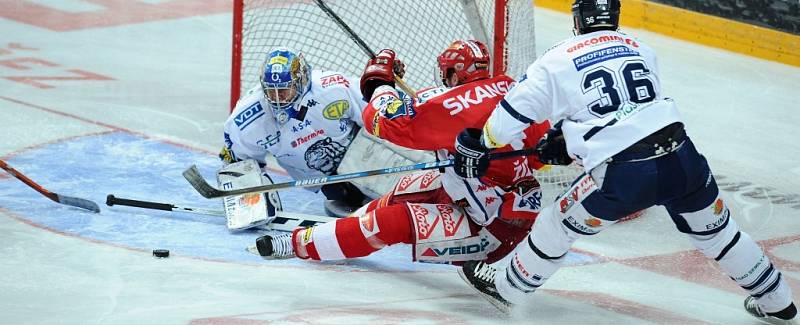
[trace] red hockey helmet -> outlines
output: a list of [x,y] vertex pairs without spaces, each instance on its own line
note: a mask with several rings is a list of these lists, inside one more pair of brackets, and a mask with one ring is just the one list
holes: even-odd
[[481,79],[489,78],[490,55],[486,45],[476,40],[456,40],[448,48],[439,55],[437,59],[439,67],[440,76],[444,84],[448,85],[447,81],[452,74],[456,75],[458,85]]

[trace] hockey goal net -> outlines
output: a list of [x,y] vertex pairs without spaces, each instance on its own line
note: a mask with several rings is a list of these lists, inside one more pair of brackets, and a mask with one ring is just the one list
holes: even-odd
[[[374,51],[384,48],[394,48],[406,65],[405,81],[414,89],[438,84],[436,57],[455,39],[478,39],[489,45],[493,60],[492,73],[504,72],[517,79],[536,58],[533,0],[436,0],[426,1],[404,0],[326,0],[326,4]],[[283,46],[303,52],[310,65],[317,69],[338,71],[357,78],[365,65],[367,58],[360,48],[311,0],[234,0],[233,46],[231,84],[231,109],[241,95],[258,84],[258,79],[265,54],[274,47]],[[546,199],[553,196],[579,173],[575,168],[555,167],[539,176],[545,185]]]

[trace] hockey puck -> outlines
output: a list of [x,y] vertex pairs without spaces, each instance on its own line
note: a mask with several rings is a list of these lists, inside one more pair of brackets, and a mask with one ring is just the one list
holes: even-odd
[[153,256],[157,258],[165,258],[169,257],[169,250],[163,249],[156,249],[152,251]]

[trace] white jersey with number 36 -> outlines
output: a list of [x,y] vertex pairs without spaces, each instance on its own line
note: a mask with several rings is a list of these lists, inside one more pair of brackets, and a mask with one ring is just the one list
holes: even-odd
[[531,122],[549,119],[555,122],[564,119],[562,127],[567,144],[568,152],[589,170],[643,138],[672,123],[681,120],[677,108],[671,99],[662,96],[656,59],[652,49],[630,36],[614,31],[601,31],[576,36],[562,42],[550,49],[527,69],[526,74],[506,96],[490,117],[484,128],[484,143],[491,147],[498,147],[522,136],[522,132]]

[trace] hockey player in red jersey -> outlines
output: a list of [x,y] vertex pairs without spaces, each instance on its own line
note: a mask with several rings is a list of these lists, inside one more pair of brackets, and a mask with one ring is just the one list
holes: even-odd
[[[386,246],[399,243],[413,244],[414,259],[419,261],[449,263],[473,260],[495,261],[510,251],[528,232],[541,207],[541,189],[532,172],[542,166],[536,158],[521,156],[489,162],[487,174],[481,178],[461,178],[450,168],[440,171],[425,171],[408,175],[400,179],[391,192],[361,208],[351,217],[308,228],[297,229],[291,234],[259,237],[255,247],[264,258],[281,258],[296,257],[317,260],[333,260],[366,256]],[[361,92],[369,102],[362,115],[366,131],[398,145],[412,149],[435,151],[438,158],[446,159],[455,149],[453,140],[463,128],[480,128],[494,108],[514,83],[513,79],[504,75],[490,77],[489,68],[490,59],[486,46],[477,41],[455,41],[437,58],[444,87],[429,88],[419,91],[416,98],[408,98],[393,87],[395,74],[402,75],[403,65],[392,50],[382,50],[367,65],[361,79]],[[534,146],[550,126],[546,123],[533,125],[525,131],[526,137],[503,147],[502,152]]]

